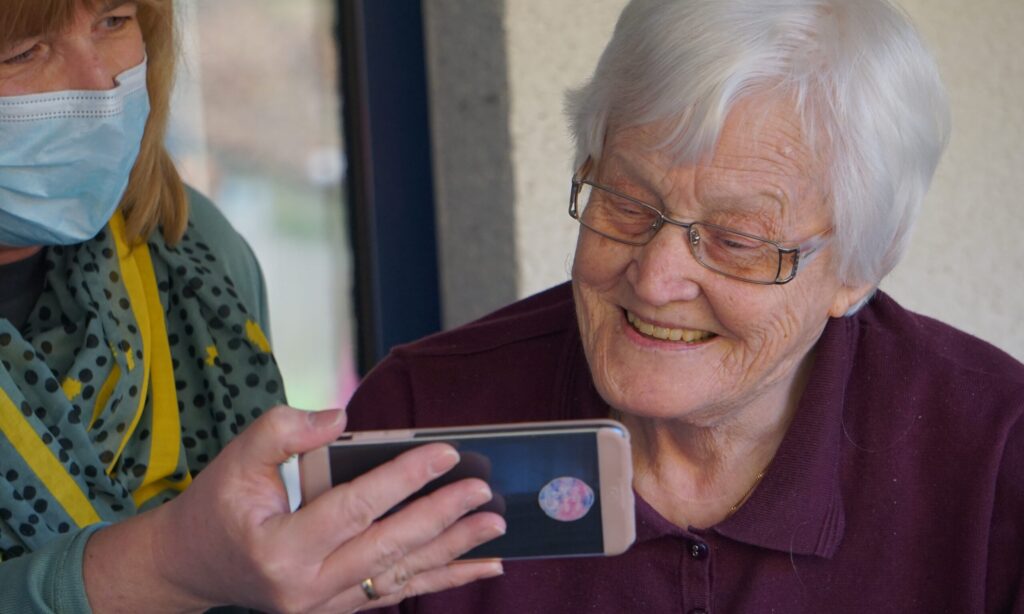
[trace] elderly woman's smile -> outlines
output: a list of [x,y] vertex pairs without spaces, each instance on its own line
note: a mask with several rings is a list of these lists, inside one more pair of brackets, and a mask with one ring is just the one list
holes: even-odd
[[680,342],[686,345],[691,345],[711,339],[716,334],[706,331],[672,327],[667,324],[663,325],[647,321],[637,317],[633,312],[626,311],[626,319],[632,327],[643,336],[665,341]]

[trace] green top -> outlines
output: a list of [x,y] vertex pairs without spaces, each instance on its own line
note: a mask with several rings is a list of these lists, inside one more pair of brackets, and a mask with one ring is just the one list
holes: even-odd
[[[120,243],[114,221],[96,238],[77,246],[47,249],[47,285],[27,321],[20,329],[0,318],[0,477],[0,580],[0,612],[90,612],[82,579],[82,559],[87,538],[98,528],[165,502],[190,483],[191,473],[205,466],[233,436],[264,410],[284,400],[283,386],[264,334],[268,318],[265,288],[260,268],[249,246],[207,198],[190,189],[190,223],[182,243],[169,248],[156,232],[149,241],[150,272],[132,273],[138,259]],[[159,342],[144,343],[148,321],[166,324],[165,363],[173,366],[174,392],[159,388],[142,374],[160,369]],[[162,461],[149,453],[159,446],[178,451],[177,464],[158,468]],[[152,295],[160,300],[156,308],[144,299]]]
[[249,306],[256,321],[269,337],[270,331],[266,288],[260,266],[252,250],[242,236],[238,234],[221,212],[208,198],[191,188],[187,188],[190,205],[190,222],[195,228],[188,231],[209,239],[208,245],[217,251],[216,255],[234,281],[237,289],[245,304]]

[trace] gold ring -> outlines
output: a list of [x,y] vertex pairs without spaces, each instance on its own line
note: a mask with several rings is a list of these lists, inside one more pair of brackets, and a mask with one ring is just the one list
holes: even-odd
[[360,583],[360,587],[369,601],[380,599],[380,594],[376,591],[372,578],[366,578]]

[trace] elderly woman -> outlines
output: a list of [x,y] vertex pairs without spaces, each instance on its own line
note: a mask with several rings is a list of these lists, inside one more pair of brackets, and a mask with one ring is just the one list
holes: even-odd
[[450,587],[501,572],[498,562],[446,566],[451,559],[504,531],[504,521],[493,513],[462,516],[492,496],[483,481],[465,479],[378,523],[377,517],[456,463],[459,455],[448,445],[424,447],[343,486],[292,515],[277,465],[291,456],[335,440],[346,424],[342,411],[308,413],[278,406],[283,400],[282,383],[266,338],[266,311],[261,274],[250,249],[208,201],[183,186],[163,146],[175,52],[171,0],[5,0],[0,15],[0,559],[0,612],[129,612],[192,611],[229,604],[276,611],[352,612],[384,594],[391,603],[408,594]]
[[408,611],[419,614],[554,612],[1024,612],[1024,366],[984,342],[906,310],[875,288],[903,254],[917,212],[947,139],[947,105],[936,67],[904,14],[884,0],[635,0],[626,7],[591,80],[569,98],[578,154],[568,213],[581,223],[571,281],[456,330],[398,348],[369,376],[349,407],[351,427],[359,429],[615,416],[632,430],[638,541],[619,557],[509,563],[504,577],[414,600]]

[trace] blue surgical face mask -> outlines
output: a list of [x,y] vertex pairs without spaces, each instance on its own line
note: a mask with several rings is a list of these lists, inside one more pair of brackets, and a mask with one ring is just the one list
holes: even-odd
[[146,60],[140,64],[118,75],[115,88],[105,91],[64,91],[0,98],[0,245],[15,247],[74,244],[91,239],[106,225],[124,194],[131,170],[137,158],[150,107],[146,84]]

